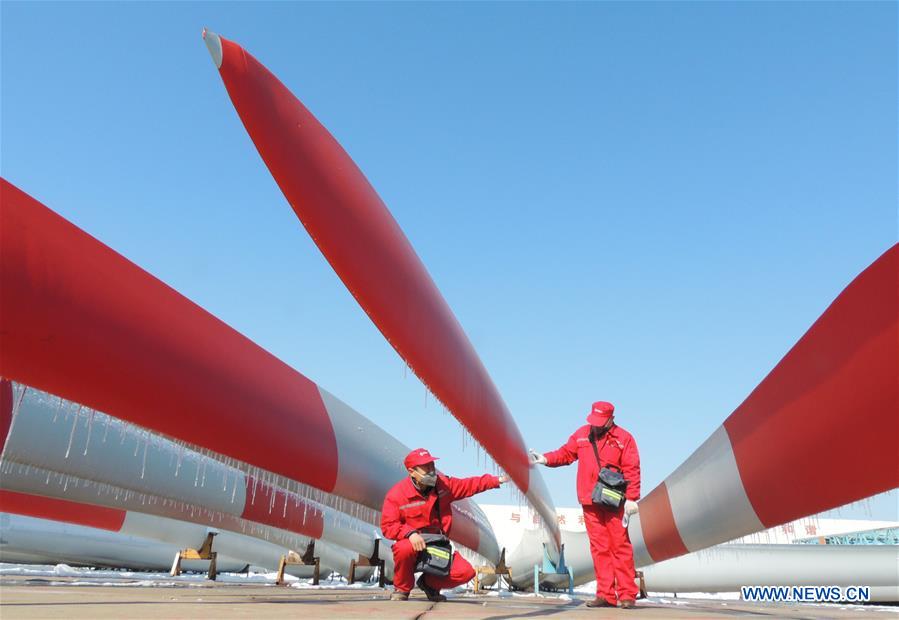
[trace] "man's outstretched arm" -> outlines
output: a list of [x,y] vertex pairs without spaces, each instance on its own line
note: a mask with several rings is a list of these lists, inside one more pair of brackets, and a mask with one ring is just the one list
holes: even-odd
[[509,479],[505,476],[496,476],[489,474],[466,478],[458,478],[446,477],[447,482],[454,500],[466,498],[485,491],[498,488]]
[[[568,465],[574,462],[578,458],[576,434],[572,434],[564,445],[558,449],[542,455],[545,460],[544,464],[549,467],[556,467]],[[534,462],[541,462],[539,459]]]

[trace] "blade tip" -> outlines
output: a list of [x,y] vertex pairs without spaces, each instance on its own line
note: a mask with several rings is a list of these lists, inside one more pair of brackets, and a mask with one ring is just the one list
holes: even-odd
[[219,36],[207,28],[203,28],[202,37],[217,69],[221,68],[223,56],[221,40]]

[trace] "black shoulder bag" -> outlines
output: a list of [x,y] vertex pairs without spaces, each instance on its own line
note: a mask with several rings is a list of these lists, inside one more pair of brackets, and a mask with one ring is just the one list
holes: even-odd
[[[418,554],[415,572],[423,572],[427,574],[444,577],[450,575],[453,555],[453,550],[449,538],[442,533],[442,522],[441,524],[441,533],[420,533],[426,544],[426,548]],[[440,519],[440,498],[438,494],[435,502],[439,521]]]
[[598,454],[595,438],[591,432],[590,440],[599,470],[598,480],[593,490],[591,498],[594,504],[610,510],[618,510],[625,501],[625,492],[627,483],[619,467],[612,465],[602,466]]

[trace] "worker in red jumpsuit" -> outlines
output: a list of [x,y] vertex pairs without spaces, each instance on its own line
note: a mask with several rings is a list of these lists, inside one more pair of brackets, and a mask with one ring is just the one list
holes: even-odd
[[414,575],[418,555],[426,545],[421,533],[438,533],[448,536],[452,527],[451,503],[494,488],[508,481],[508,476],[485,475],[467,478],[453,478],[437,472],[434,463],[437,459],[424,449],[416,449],[409,453],[404,460],[409,476],[393,486],[386,496],[382,509],[381,528],[385,537],[396,541],[393,546],[395,590],[390,600],[407,600],[414,584],[423,590],[429,600],[436,602],[446,601],[446,597],[440,594],[441,589],[455,587],[466,583],[474,577],[475,572],[471,565],[456,551],[453,556],[449,575],[445,577],[423,574],[415,583]]
[[[596,598],[586,604],[590,607],[612,607],[633,608],[638,594],[632,548],[626,528],[626,519],[638,511],[637,502],[640,496],[640,467],[637,446],[633,436],[614,422],[614,406],[607,402],[595,402],[587,418],[588,424],[577,429],[560,449],[541,455],[531,450],[531,463],[555,467],[568,465],[577,460],[577,496],[582,506],[597,582]],[[599,476],[600,465],[604,467],[610,465],[619,467],[627,483],[624,504],[615,510],[592,503],[592,495]]]

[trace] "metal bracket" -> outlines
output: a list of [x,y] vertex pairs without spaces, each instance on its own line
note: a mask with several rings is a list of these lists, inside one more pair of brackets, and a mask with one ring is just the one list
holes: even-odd
[[635,571],[636,576],[639,581],[639,586],[638,599],[647,598],[647,594],[645,582],[644,575],[643,571]]
[[351,561],[348,579],[348,584],[353,584],[355,581],[355,572],[357,567],[376,567],[378,570],[378,586],[382,588],[385,587],[385,562],[379,556],[380,539],[375,539],[373,551],[371,556],[367,557],[360,555],[358,558]]
[[474,579],[474,594],[480,594],[480,574],[492,575],[496,575],[499,584],[499,576],[503,575],[507,576],[507,585],[511,591],[511,569],[507,567],[505,558],[506,550],[507,549],[503,548],[498,562],[495,567],[487,566],[481,566],[477,567]]
[[284,574],[287,565],[310,565],[314,566],[313,575],[313,585],[319,585],[320,577],[320,558],[315,556],[315,540],[311,540],[302,556],[293,551],[281,556],[276,581],[276,585],[285,585]]
[[213,540],[217,533],[210,531],[199,549],[191,549],[191,548],[180,550],[176,555],[170,572],[171,576],[178,576],[181,572],[181,564],[182,560],[207,560],[210,562],[208,572],[208,579],[214,581],[217,575],[216,560],[218,552],[212,551]]
[[574,576],[572,568],[565,563],[564,544],[560,545],[559,559],[557,564],[553,563],[547,550],[546,542],[543,545],[543,559],[542,570],[539,564],[534,564],[534,592],[539,594],[540,588],[540,583],[548,577],[557,577],[560,581],[563,575],[568,583],[568,592],[573,593]]

